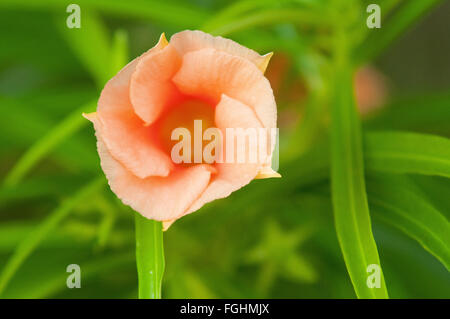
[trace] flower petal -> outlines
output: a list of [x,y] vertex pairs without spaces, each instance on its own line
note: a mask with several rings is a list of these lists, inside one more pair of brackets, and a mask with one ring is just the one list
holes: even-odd
[[243,58],[253,63],[264,73],[265,70],[272,55],[272,53],[267,54],[262,56],[256,52],[237,43],[229,39],[226,39],[219,36],[215,37],[209,34],[196,30],[195,31],[187,30],[175,34],[171,37],[170,42],[177,50],[181,56],[189,52],[195,51],[207,48],[213,48],[219,51],[223,51],[229,54]]
[[[197,210],[207,203],[216,199],[227,197],[228,195],[246,185],[255,178],[262,166],[263,159],[258,163],[250,163],[247,157],[247,161],[243,163],[226,163],[224,158],[224,163],[216,163],[217,174],[214,177],[209,185],[199,198],[193,204],[186,213],[186,215]],[[215,119],[217,127],[221,130],[226,144],[226,128],[253,128],[257,129],[262,127],[261,123],[256,117],[252,109],[248,106],[223,94],[221,101],[216,108]],[[255,148],[249,152],[257,151]],[[237,146],[235,142],[235,151]],[[249,149],[248,142],[247,149]]]
[[148,125],[152,123],[158,118],[162,111],[170,101],[176,98],[178,91],[171,79],[181,65],[181,58],[173,46],[169,44],[161,50],[156,51],[142,58],[137,64],[136,69],[131,78],[130,87],[130,98],[134,109],[137,115]]
[[265,128],[274,128],[276,124],[276,106],[272,90],[268,81],[258,69],[255,65],[240,57],[233,56],[228,53],[209,48],[187,53],[183,56],[183,62],[181,67],[172,80],[183,93],[198,96],[203,96],[217,103],[221,99],[221,95],[225,94],[230,97],[239,101],[253,109]]
[[[94,122],[95,129],[102,139],[113,157],[121,163],[136,176],[143,178],[150,176],[167,176],[173,167],[170,157],[157,147],[149,128],[145,127],[143,122],[134,112],[129,97],[129,89],[130,79],[139,61],[153,52],[162,50],[167,43],[163,34],[157,45],[142,55],[131,62],[125,67],[105,85],[98,102],[97,115]],[[152,162],[152,166],[147,164]]]
[[142,179],[133,175],[111,156],[100,136],[98,136],[97,146],[101,161],[102,168],[107,178],[112,191],[122,200],[124,204],[128,205],[147,218],[162,221],[175,219],[181,216],[194,201],[206,188],[210,180],[211,174],[215,171],[213,167],[209,165],[198,165],[185,168],[180,168],[171,172],[169,176],[165,177],[154,176]]

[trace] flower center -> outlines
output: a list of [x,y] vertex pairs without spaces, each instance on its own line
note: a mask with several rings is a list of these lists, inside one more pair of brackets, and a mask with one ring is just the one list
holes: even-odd
[[[193,98],[185,98],[180,102],[175,104],[168,108],[166,112],[162,115],[156,124],[158,134],[162,149],[168,154],[170,155],[173,149],[173,147],[183,139],[188,138],[190,139],[190,162],[194,164],[194,146],[196,147],[201,146],[201,151],[208,142],[209,141],[204,141],[202,137],[205,130],[211,127],[215,127],[214,118],[215,107],[204,101]],[[180,128],[184,129],[180,132],[189,132],[189,134],[184,134],[181,137],[178,133]],[[199,132],[200,123],[201,125],[201,131]],[[197,142],[193,140],[197,138]]]

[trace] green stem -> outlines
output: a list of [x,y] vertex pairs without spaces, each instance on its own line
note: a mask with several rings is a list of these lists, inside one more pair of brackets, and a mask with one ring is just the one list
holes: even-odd
[[147,219],[138,213],[135,214],[136,236],[136,260],[138,273],[139,289],[139,299],[161,299],[161,287],[165,264],[164,259],[162,223],[157,221]]

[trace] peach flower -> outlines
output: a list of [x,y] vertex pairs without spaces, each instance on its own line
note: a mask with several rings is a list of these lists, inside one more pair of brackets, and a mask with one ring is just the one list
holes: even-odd
[[388,93],[385,76],[375,68],[371,66],[366,66],[359,68],[355,74],[354,81],[354,85],[357,105],[359,110],[362,115],[366,115],[378,109],[384,105],[387,99]]
[[254,179],[279,176],[263,163],[221,163],[175,164],[170,155],[170,148],[173,144],[170,133],[175,127],[192,127],[193,120],[198,119],[222,131],[228,128],[276,128],[276,105],[270,84],[263,74],[272,54],[261,55],[233,41],[201,32],[188,30],[173,35],[169,43],[162,34],[157,45],[128,64],[105,85],[98,102],[97,112],[83,115],[93,122],[97,139],[97,147],[102,168],[108,180],[111,189],[122,201],[147,218],[164,222],[165,229],[175,220],[200,208],[206,203],[224,197],[244,186]]

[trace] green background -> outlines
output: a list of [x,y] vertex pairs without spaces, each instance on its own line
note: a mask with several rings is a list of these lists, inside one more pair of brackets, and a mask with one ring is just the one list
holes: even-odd
[[[162,32],[168,36],[185,29],[199,29],[226,36],[263,54],[273,51],[275,55],[267,73],[270,80],[277,80],[279,88],[275,90],[280,122],[280,172],[284,178],[276,180],[257,180],[225,199],[215,201],[176,222],[164,235],[166,266],[162,290],[163,298],[356,298],[340,248],[334,222],[329,169],[323,162],[330,158],[327,145],[332,105],[337,101],[332,89],[335,50],[341,46],[332,35],[345,24],[344,37],[355,46],[347,57],[355,69],[368,62],[383,74],[389,92],[384,107],[361,118],[364,136],[368,131],[399,130],[450,136],[450,79],[449,2],[444,0],[414,17],[404,3],[420,0],[382,1],[382,28],[370,31],[365,25],[367,1],[353,1],[345,11],[340,0],[254,1],[105,1],[77,1],[81,8],[81,29],[68,29],[65,23],[67,2],[53,0],[31,1],[0,1],[0,278],[0,296],[6,298],[136,298],[137,294],[133,213],[110,192],[99,166],[93,129],[80,113],[93,111],[102,87],[122,66],[154,45]],[[406,169],[404,173],[367,171],[366,182],[373,230],[390,298],[450,298],[450,276],[441,259],[448,262],[449,249],[450,183],[442,174],[423,174]],[[441,236],[441,250],[430,255],[426,240],[410,234],[408,224],[394,224],[376,202],[377,196],[383,196],[412,214],[422,211],[430,221],[429,236]],[[81,289],[67,289],[68,264],[80,264],[82,274]],[[448,138],[436,143],[448,161]],[[424,207],[410,204],[419,202],[439,213],[432,221]],[[374,143],[386,145],[391,139],[377,136]]]

